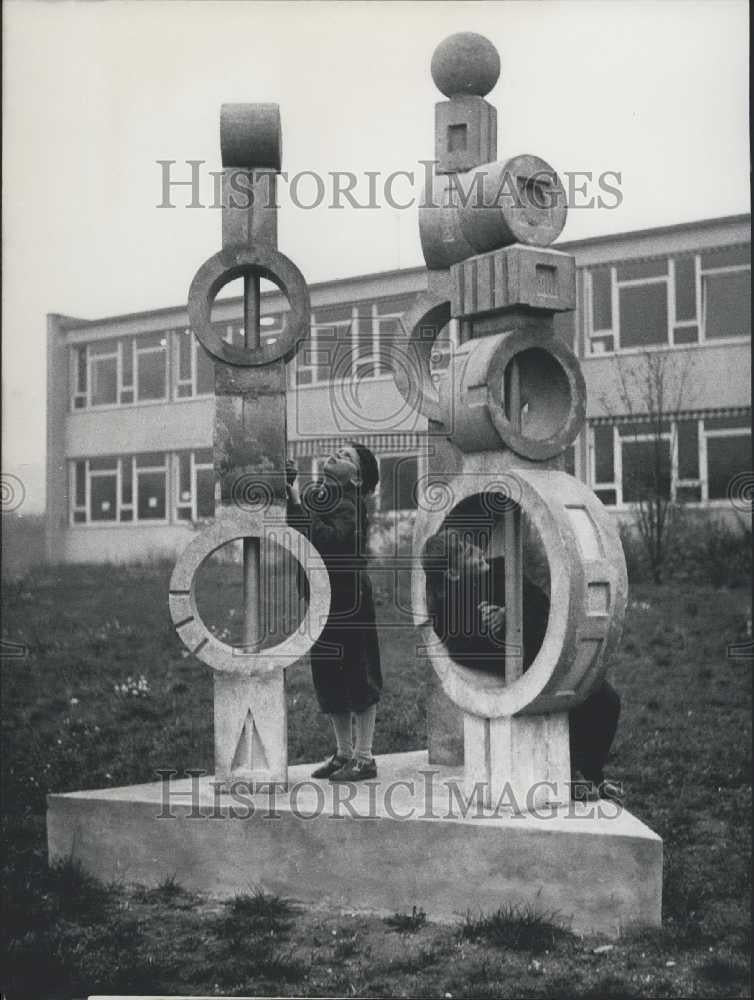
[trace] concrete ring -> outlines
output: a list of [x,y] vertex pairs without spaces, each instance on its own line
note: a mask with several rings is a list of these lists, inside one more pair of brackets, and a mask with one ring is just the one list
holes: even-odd
[[[487,383],[487,402],[490,416],[503,442],[520,456],[536,461],[545,460],[559,454],[575,440],[584,423],[586,411],[586,387],[581,368],[572,351],[560,341],[552,337],[544,338],[534,330],[522,329],[511,333],[501,340],[489,364]],[[505,370],[514,357],[520,357],[526,352],[532,352],[533,363],[529,366],[541,384],[532,386],[528,422],[530,426],[528,433],[514,429],[505,411],[503,392]],[[552,371],[549,377],[541,358],[533,355],[545,354]]]
[[[260,515],[254,515],[238,510],[227,510],[223,516],[193,539],[180,556],[171,576],[169,596],[170,615],[181,641],[201,661],[216,671],[253,676],[267,675],[292,665],[303,657],[320,635],[329,614],[331,593],[328,573],[319,553],[303,535],[282,523],[277,525]],[[296,631],[277,645],[259,652],[250,652],[222,641],[210,632],[199,615],[195,593],[196,579],[200,567],[211,554],[226,543],[243,538],[259,538],[276,542],[292,554],[305,569],[310,582],[308,608]]]
[[431,352],[437,336],[451,318],[450,301],[428,291],[420,296],[403,320],[404,326],[409,333],[405,339],[391,345],[391,364],[396,387],[407,403],[429,419],[443,423],[438,394],[433,382],[430,365]]
[[[425,576],[418,559],[425,541],[440,529],[448,510],[429,512],[419,506],[416,523],[412,591],[414,614],[428,657],[448,697],[464,711],[484,718],[566,711],[580,703],[602,680],[609,660],[620,640],[627,599],[627,578],[625,562],[617,527],[611,516],[588,487],[564,472],[516,468],[501,474],[486,473],[499,489],[500,480],[511,479],[510,495],[519,495],[521,509],[541,536],[550,570],[550,611],[544,641],[531,666],[509,686],[502,677],[457,664],[434,631],[427,604]],[[480,491],[482,468],[467,462],[463,471],[448,481],[456,503]]]
[[[196,273],[190,287],[188,309],[190,326],[201,343],[214,358],[229,365],[242,366],[262,366],[282,358],[288,359],[296,352],[298,345],[309,333],[310,321],[310,299],[306,282],[298,268],[284,255],[273,248],[261,246],[251,248],[232,246],[223,249],[205,262]],[[212,327],[211,311],[216,295],[222,287],[234,279],[249,274],[258,275],[278,285],[290,303],[290,307],[285,328],[273,344],[261,344],[253,349],[227,344]]]

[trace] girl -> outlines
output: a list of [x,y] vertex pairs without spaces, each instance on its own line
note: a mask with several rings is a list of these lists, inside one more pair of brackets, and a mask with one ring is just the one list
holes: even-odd
[[[366,571],[368,531],[366,497],[373,493],[379,481],[378,465],[373,453],[362,445],[350,441],[325,461],[323,480],[302,499],[296,481],[296,466],[288,465],[288,523],[306,535],[322,556],[328,571],[332,593],[330,611],[326,625],[311,651],[312,676],[320,709],[331,718],[337,745],[336,750],[328,761],[313,772],[313,778],[328,778],[332,781],[356,781],[376,777],[377,772],[372,750],[376,710],[382,686],[381,668],[371,584]],[[353,744],[352,721],[355,725],[356,740]]]

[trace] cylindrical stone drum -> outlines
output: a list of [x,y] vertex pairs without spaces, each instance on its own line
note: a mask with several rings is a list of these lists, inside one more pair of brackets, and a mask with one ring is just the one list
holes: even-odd
[[502,162],[483,164],[463,178],[465,196],[457,211],[461,233],[478,254],[517,243],[541,247],[548,246],[556,240],[565,225],[567,210],[565,190],[555,170],[540,157],[524,154]]
[[[439,412],[453,442],[464,452],[499,450],[505,445],[522,457],[535,461],[543,461],[562,453],[575,439],[583,425],[585,414],[585,385],[577,360],[568,347],[554,337],[551,324],[546,320],[533,321],[530,325],[505,331],[505,317],[499,320],[503,332],[467,342],[454,354],[450,375],[440,386]],[[522,411],[514,421],[507,400],[507,372],[512,360],[516,361]]]

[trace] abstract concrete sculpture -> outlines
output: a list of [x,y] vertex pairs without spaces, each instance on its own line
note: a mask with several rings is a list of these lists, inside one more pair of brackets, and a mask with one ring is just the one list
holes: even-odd
[[[225,104],[221,111],[221,143],[223,166],[222,250],[199,267],[189,291],[189,318],[194,332],[214,361],[216,406],[214,453],[216,484],[216,522],[194,539],[180,557],[170,582],[170,610],[177,632],[186,646],[214,671],[215,778],[219,781],[234,779],[287,784],[287,718],[285,698],[285,668],[301,659],[318,636],[329,611],[330,596],[328,576],[318,553],[300,533],[286,527],[286,449],[285,366],[309,332],[310,317],[309,293],[303,277],[293,263],[277,250],[276,173],[281,167],[281,130],[277,104]],[[309,607],[297,631],[271,649],[260,650],[260,547],[263,540],[281,545],[305,566],[309,577]],[[195,596],[196,576],[203,562],[219,547],[241,537],[244,541],[244,645],[233,648],[212,634],[199,617]],[[227,343],[211,325],[211,307],[222,286],[240,276],[244,279],[244,346]],[[285,330],[265,344],[260,335],[260,277],[278,284],[290,303]]]
[[[585,391],[578,360],[554,334],[554,314],[574,307],[574,261],[549,247],[565,225],[565,193],[554,169],[530,154],[496,162],[496,111],[484,98],[498,79],[501,62],[491,42],[468,33],[443,41],[432,60],[432,77],[449,100],[437,104],[437,170],[419,216],[428,287],[404,321],[410,335],[393,347],[394,380],[405,399],[428,419],[428,474],[419,481],[412,587],[413,612],[439,695],[464,721],[463,751],[451,760],[432,750],[438,722],[430,722],[429,764],[426,751],[380,755],[378,781],[350,785],[310,780],[311,763],[287,767],[285,672],[314,643],[329,612],[330,588],[322,560],[305,538],[285,525],[285,365],[308,332],[309,300],[303,276],[277,249],[275,178],[281,166],[279,113],[276,105],[223,105],[221,141],[224,171],[223,248],[197,271],[189,296],[190,325],[215,362],[216,522],[197,535],[177,562],[170,584],[170,609],[179,637],[214,673],[215,774],[129,787],[87,790],[48,797],[49,859],[72,858],[98,877],[158,884],[168,876],[190,889],[226,897],[254,886],[319,905],[399,913],[421,904],[434,919],[456,921],[459,914],[521,903],[542,912],[557,911],[575,930],[616,934],[629,925],[658,925],[661,913],[662,843],[643,823],[615,804],[569,802],[568,712],[598,684],[619,638],[626,600],[626,570],[615,525],[592,491],[564,471],[564,452],[584,425]],[[491,554],[505,556],[506,641],[503,673],[484,673],[455,662],[433,628],[419,556],[425,542],[471,501],[484,508]],[[198,614],[195,593],[197,571],[212,552],[234,539],[244,539],[244,644],[233,648],[211,633]],[[310,603],[297,632],[270,649],[260,648],[260,555],[262,543],[274,542],[305,567]],[[543,642],[526,671],[523,664],[524,528],[540,540],[549,571],[550,610]],[[223,285],[237,276],[244,279],[244,344],[226,342],[211,324],[212,300]],[[277,283],[289,300],[288,327],[272,341],[260,335],[259,281],[262,277]],[[452,318],[460,331],[447,378],[436,385],[431,368],[432,347]],[[229,195],[251,188],[254,204],[235,207]]]
[[[506,785],[520,802],[566,802],[570,778],[568,712],[600,682],[620,635],[627,597],[626,567],[616,526],[593,492],[563,470],[563,453],[579,433],[585,419],[585,385],[576,356],[554,333],[553,314],[575,307],[575,264],[572,257],[546,248],[562,231],[566,215],[565,191],[555,171],[537,156],[521,155],[496,163],[496,113],[482,98],[497,81],[500,60],[489,40],[469,33],[449,37],[435,51],[431,71],[438,88],[451,99],[436,106],[436,175],[419,217],[429,290],[406,319],[410,339],[394,362],[397,387],[430,420],[429,476],[420,485],[414,543],[412,606],[429,657],[447,696],[464,712],[465,777],[469,788],[482,784],[487,805],[496,803]],[[426,580],[418,558],[427,539],[438,532],[449,513],[467,497],[498,497],[491,544],[492,554],[505,556],[506,630],[505,671],[493,676],[456,663],[435,635],[426,598]],[[542,541],[550,575],[550,613],[543,647],[525,674],[522,661],[522,515]],[[429,362],[434,340],[452,317],[458,321],[459,341],[447,378],[436,389]]]

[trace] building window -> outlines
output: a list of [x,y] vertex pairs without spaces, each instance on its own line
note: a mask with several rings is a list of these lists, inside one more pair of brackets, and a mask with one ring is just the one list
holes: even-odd
[[214,390],[214,366],[209,356],[189,329],[178,331],[173,333],[173,366],[174,378],[173,395],[175,399],[192,398],[196,396],[213,394]]
[[634,503],[657,495],[685,503],[727,500],[730,483],[735,475],[751,469],[751,436],[748,416],[723,416],[717,417],[682,419],[667,422],[654,431],[650,422],[629,422],[595,425],[590,429],[592,488],[603,503],[610,506]]
[[214,498],[214,470],[212,449],[200,449],[191,451],[183,451],[173,455],[175,492],[175,518],[179,521],[195,521],[214,516],[215,507]]
[[335,306],[318,309],[312,315],[311,333],[297,355],[296,381],[298,385],[305,385],[328,381],[334,378],[349,377],[350,373],[352,329],[354,325],[354,309],[350,306]]
[[88,352],[88,369],[90,388],[89,406],[113,405],[118,401],[119,344],[117,340],[108,340],[90,344]]
[[167,334],[158,333],[139,337],[129,338],[133,346],[133,369],[135,373],[136,398],[138,402],[158,400],[165,400],[167,396]]
[[670,435],[659,437],[651,435],[621,439],[622,464],[622,498],[624,503],[631,503],[661,498],[670,500],[671,494],[671,442]]
[[133,522],[155,522],[166,523],[167,469],[166,456],[163,451],[132,456],[113,456],[76,460],[71,463],[71,492],[72,502],[71,519],[73,524]]
[[379,510],[384,511],[393,511],[412,510],[417,508],[416,485],[418,478],[418,460],[416,455],[388,456],[380,455],[378,459],[380,474],[379,495]]
[[92,521],[116,521],[118,514],[118,504],[117,500],[118,486],[118,460],[109,458],[92,459],[88,464],[89,482],[88,486],[89,516]]
[[72,410],[78,410],[107,406],[132,405],[136,402],[158,401],[167,400],[167,372],[168,368],[167,349],[169,332],[102,340],[71,347],[71,360]]
[[667,343],[668,333],[667,306],[667,281],[657,283],[619,286],[619,308],[620,342],[622,348],[641,347]]
[[714,340],[751,335],[750,249],[746,247],[733,247],[726,250],[701,255],[702,320],[705,340]]
[[679,346],[727,338],[750,336],[751,293],[750,288],[750,247],[741,245],[703,253],[596,267],[587,272],[586,303],[587,354],[598,354],[621,350],[633,350],[669,344]]
[[401,318],[414,300],[414,295],[368,303],[322,307],[313,312],[310,335],[296,357],[296,385],[320,384],[343,379],[369,379],[389,374],[390,368],[382,359],[391,340],[405,336]]
[[158,520],[162,521],[166,519],[167,466],[165,453],[158,452],[139,455],[135,456],[136,504],[137,520],[142,521]]
[[694,256],[674,258],[671,262],[673,277],[672,285],[673,309],[673,342],[677,345],[696,343],[699,339],[699,328],[697,302],[697,262]]
[[705,483],[704,498],[711,500],[729,500],[729,487],[732,479],[738,474],[752,470],[751,435],[750,424],[747,418],[733,418],[719,417],[705,419],[703,425],[706,478]]

